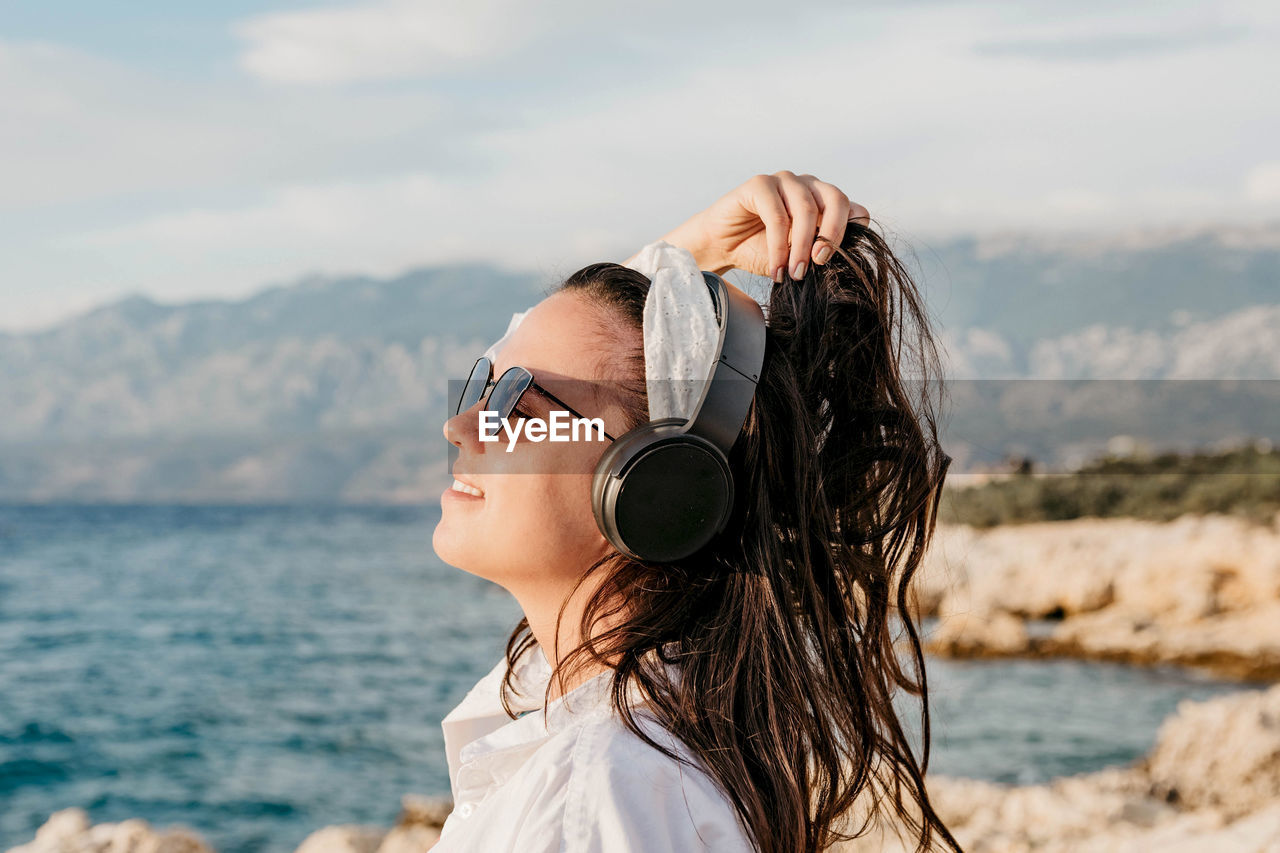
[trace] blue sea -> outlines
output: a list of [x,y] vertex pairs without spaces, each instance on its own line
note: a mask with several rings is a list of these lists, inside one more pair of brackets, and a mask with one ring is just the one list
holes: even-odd
[[[310,832],[332,823],[392,824],[404,793],[449,793],[439,725],[443,716],[499,658],[520,611],[504,590],[443,564],[430,549],[437,507],[123,506],[0,506],[0,851],[29,840],[53,811],[79,805],[95,823],[141,817],[159,826],[184,823],[223,852],[292,851]],[[1131,761],[1150,749],[1159,723],[1182,701],[1242,688],[1180,671],[1064,661],[957,662],[929,661],[935,736],[932,772],[1027,784]]]

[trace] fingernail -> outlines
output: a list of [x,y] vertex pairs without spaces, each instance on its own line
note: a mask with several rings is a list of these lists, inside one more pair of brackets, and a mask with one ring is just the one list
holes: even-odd
[[828,245],[821,246],[815,256],[815,263],[820,264],[824,264],[828,261],[832,254],[832,247]]
[[784,266],[780,266],[774,271],[773,279],[775,283],[781,283],[784,274],[785,268]]
[[792,278],[796,280],[803,279],[806,266],[806,262],[799,262],[793,267]]

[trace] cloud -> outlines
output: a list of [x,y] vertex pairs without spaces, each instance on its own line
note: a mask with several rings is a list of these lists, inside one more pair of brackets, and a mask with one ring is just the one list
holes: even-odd
[[[1187,104],[1217,87],[1190,56],[1158,57],[1153,68],[1118,79],[1107,67],[1076,69],[1039,63],[1012,77],[989,59],[974,56],[960,24],[970,12],[942,10],[921,19],[889,21],[852,46],[835,37],[762,61],[754,53],[725,57],[670,79],[580,103],[534,98],[527,107],[484,125],[448,128],[478,167],[464,171],[426,157],[408,168],[372,178],[280,182],[249,200],[181,209],[78,236],[62,248],[93,259],[128,258],[135,280],[177,296],[179,287],[211,291],[318,272],[361,271],[385,275],[415,264],[478,259],[513,267],[570,269],[595,259],[621,257],[756,172],[790,168],[820,175],[844,187],[892,229],[914,236],[999,228],[1092,229],[1219,218],[1236,214],[1241,195],[1187,182],[1190,164],[1213,161],[1214,135],[1233,133],[1220,122],[1187,123]],[[866,68],[888,69],[847,96],[811,80],[857,80]],[[1222,98],[1198,105],[1200,111],[1242,115]],[[1250,120],[1275,124],[1275,117],[1250,116]]]
[[239,64],[250,73],[270,82],[311,84],[403,78],[454,70],[482,59],[500,55],[534,37],[546,16],[532,15],[532,5],[504,0],[437,0],[428,4],[414,0],[386,0],[364,5],[275,13],[249,18],[234,29],[246,45]]
[[1051,61],[1108,61],[1155,56],[1232,43],[1247,37],[1248,31],[1245,27],[1215,27],[1166,33],[1134,32],[1121,32],[983,41],[974,45],[977,54],[995,57],[1015,57]]
[[[807,35],[799,26],[806,17],[768,0],[706,0],[692,5],[679,0],[648,0],[643,4],[616,4],[577,0],[545,0],[536,4],[519,0],[376,0],[342,6],[273,13],[247,18],[232,28],[243,46],[238,65],[251,75],[269,83],[321,85],[445,77],[490,66],[515,57],[527,60],[519,84],[563,60],[582,66],[591,61],[613,62],[636,46],[670,46],[679,66],[680,53],[695,64],[724,44],[760,39],[762,34],[795,28],[802,39]],[[841,7],[841,0],[809,0],[806,13],[821,16]]]
[[1280,202],[1280,162],[1267,162],[1257,166],[1246,176],[1245,189],[1246,197],[1252,201],[1262,203],[1273,203]]
[[[595,3],[584,0],[553,0],[536,4],[507,0],[371,0],[359,3],[263,14],[240,21],[233,30],[244,46],[238,64],[250,74],[267,82],[287,84],[332,84],[439,76],[479,67],[555,37],[564,49],[589,54],[593,42],[659,39],[687,43],[689,36],[702,36],[704,52],[719,45],[799,37],[806,44],[845,16],[851,7],[836,0],[811,0],[801,9],[761,0],[707,0],[693,5],[671,0],[651,0],[642,6]],[[1055,61],[1106,61],[1172,53],[1231,43],[1249,35],[1247,20],[1267,8],[1254,0],[1225,0],[1210,12],[1192,0],[1169,0],[1161,5],[1162,18],[1156,22],[1143,2],[1036,4],[1008,11],[983,0],[956,3],[930,1],[898,5],[901,16],[948,16],[956,10],[977,35],[972,49],[980,55]],[[859,4],[855,11],[873,26],[893,3]]]
[[[62,310],[139,289],[163,300],[235,294],[311,272],[393,272],[414,265],[469,258],[556,272],[630,251],[755,173],[790,168],[831,179],[906,238],[996,230],[1117,229],[1173,223],[1254,222],[1280,216],[1271,142],[1280,132],[1280,108],[1257,96],[1257,82],[1275,76],[1275,32],[1253,7],[1229,4],[1220,27],[1258,19],[1248,38],[1115,61],[1048,62],[1028,56],[975,53],[975,44],[1138,31],[1150,8],[1070,4],[1070,20],[1060,22],[1040,4],[1014,8],[990,3],[780,5],[757,0],[693,4],[674,18],[674,0],[626,9],[571,0],[549,7],[487,1],[473,7],[383,1],[261,16],[238,24],[249,74],[161,77],[60,46],[0,43],[0,126],[22,130],[0,134],[0,328],[46,322]],[[1180,5],[1167,32],[1184,32],[1197,18]],[[1261,164],[1243,180],[1243,164]]]
[[161,204],[173,205],[175,196],[189,200],[202,194],[224,197],[237,187],[256,191],[273,184],[330,180],[335,172],[351,177],[408,169],[427,156],[443,161],[454,141],[431,130],[450,120],[443,100],[432,92],[248,91],[223,83],[162,79],[63,45],[0,43],[0,128],[0,213],[19,210],[25,220],[36,209],[113,199],[139,203],[155,195]]
[[364,273],[387,276],[421,264],[479,260],[514,269],[542,269],[552,275],[564,272],[568,256],[576,254],[584,258],[621,257],[629,247],[625,229],[592,229],[579,197],[558,193],[543,179],[531,183],[514,173],[501,178],[447,178],[424,171],[381,180],[300,185],[270,191],[251,204],[191,209],[67,238],[58,248],[111,269],[113,259],[129,257],[133,280],[145,282],[171,300],[234,292],[240,295],[270,281],[286,281],[307,273]]

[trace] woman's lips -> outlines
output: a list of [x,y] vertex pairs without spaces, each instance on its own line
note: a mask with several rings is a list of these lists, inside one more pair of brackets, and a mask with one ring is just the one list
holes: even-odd
[[484,493],[481,489],[455,478],[449,490],[458,494],[464,495],[477,498],[483,498]]

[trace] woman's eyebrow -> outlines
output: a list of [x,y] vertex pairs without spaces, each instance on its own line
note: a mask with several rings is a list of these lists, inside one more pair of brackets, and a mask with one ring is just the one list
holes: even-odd
[[572,404],[553,399],[549,397],[547,392],[536,386],[531,385],[528,390],[534,392],[548,410],[560,410],[560,407],[567,406],[571,406]]
[[526,391],[526,394],[531,394],[541,402],[541,406],[549,410],[553,407],[553,401],[550,400],[542,390],[535,386],[531,385]]

